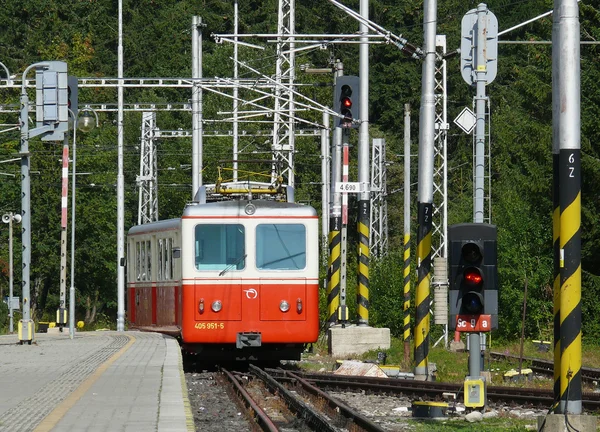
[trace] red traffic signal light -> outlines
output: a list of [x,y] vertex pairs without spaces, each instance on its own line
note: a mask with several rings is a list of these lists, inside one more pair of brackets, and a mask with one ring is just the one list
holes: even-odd
[[[449,267],[450,271],[449,304],[450,329],[456,329],[460,331],[488,331],[498,328],[498,287],[497,264],[497,229],[494,225],[479,223],[465,223],[448,226],[449,242]],[[486,324],[476,325],[472,324],[473,322]]]
[[483,287],[483,278],[479,269],[472,267],[464,270],[463,275],[464,294],[462,300],[462,307],[464,313],[473,314],[481,314],[484,308],[483,301],[483,295],[482,291]]
[[465,271],[463,276],[465,282],[474,287],[482,286],[483,278],[479,270],[474,268],[470,268]]
[[334,94],[334,111],[338,114],[338,118],[335,122],[337,127],[348,128],[356,128],[360,127],[360,81],[358,76],[341,76],[336,78]]

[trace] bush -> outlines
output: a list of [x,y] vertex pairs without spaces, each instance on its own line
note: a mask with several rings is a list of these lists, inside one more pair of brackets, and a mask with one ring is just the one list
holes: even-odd
[[9,309],[7,304],[2,301],[0,301],[0,330],[4,331],[7,327],[9,319],[8,315],[9,313]]

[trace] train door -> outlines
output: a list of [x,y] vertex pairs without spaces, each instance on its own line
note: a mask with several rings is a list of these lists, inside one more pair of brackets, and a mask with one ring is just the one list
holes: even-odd
[[135,262],[136,268],[136,277],[134,303],[136,311],[135,313],[137,326],[150,326],[153,322],[153,295],[152,284],[151,243],[149,239],[145,239],[136,242],[136,258]]

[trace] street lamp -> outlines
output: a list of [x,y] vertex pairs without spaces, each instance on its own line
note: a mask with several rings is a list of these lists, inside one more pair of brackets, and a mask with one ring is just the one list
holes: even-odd
[[16,224],[21,222],[21,215],[10,212],[2,215],[2,222],[9,224],[9,302],[8,300],[10,322],[9,325],[9,332],[12,334],[14,330],[13,325],[13,235],[12,228],[13,220]]
[[99,126],[98,116],[97,113],[90,108],[86,107],[81,110],[79,118],[77,121],[77,126],[79,130],[86,133],[90,131]]
[[[86,133],[99,126],[99,121],[97,113],[89,107],[85,107],[79,110],[79,117],[76,122],[77,128],[73,129],[72,179],[72,214],[71,237],[71,263],[70,278],[69,301],[69,336],[72,340],[74,336],[75,306],[75,289],[74,285],[75,263],[75,220],[76,186],[76,130],[78,129]],[[93,121],[95,116],[95,124]]]

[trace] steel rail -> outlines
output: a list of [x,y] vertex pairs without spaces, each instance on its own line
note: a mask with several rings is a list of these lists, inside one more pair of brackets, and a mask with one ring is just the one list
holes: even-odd
[[279,430],[266,413],[258,405],[247,391],[243,387],[232,373],[225,369],[221,368],[221,370],[227,377],[240,397],[240,399],[245,405],[253,410],[257,417],[259,426],[265,431],[274,432],[278,432]]
[[327,401],[330,408],[337,411],[347,419],[366,431],[371,432],[384,432],[385,430],[341,401],[331,396],[325,392],[311,384],[309,382],[298,375],[289,371],[284,372],[295,380],[308,392]]
[[269,388],[274,392],[278,393],[286,402],[291,409],[297,413],[298,417],[302,419],[306,424],[312,427],[316,430],[320,431],[339,432],[336,428],[330,424],[330,421],[311,408],[305,403],[297,398],[292,393],[265,371],[259,368],[254,365],[250,364],[249,369],[252,373],[266,383]]

